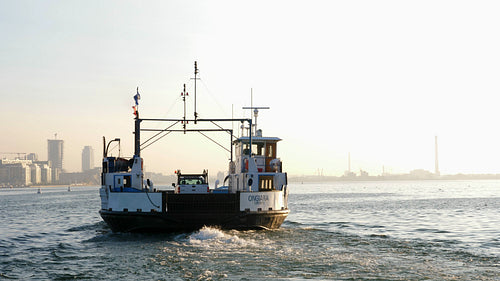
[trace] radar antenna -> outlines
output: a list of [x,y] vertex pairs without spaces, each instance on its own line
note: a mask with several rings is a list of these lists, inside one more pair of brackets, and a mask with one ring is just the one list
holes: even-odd
[[[253,89],[251,89],[251,106],[249,107],[244,107],[241,109],[246,109],[253,110],[253,116],[255,119],[255,121],[251,123],[253,123],[251,128],[250,129],[250,134],[252,135],[256,135],[258,129],[257,128],[257,121],[259,109],[270,109],[270,107],[254,107],[253,104]],[[254,129],[253,131],[251,130]]]

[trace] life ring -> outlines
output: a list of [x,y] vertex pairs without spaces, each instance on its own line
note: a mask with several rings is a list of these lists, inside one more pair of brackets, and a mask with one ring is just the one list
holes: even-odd
[[248,160],[246,157],[244,160],[245,167],[245,171],[248,171]]

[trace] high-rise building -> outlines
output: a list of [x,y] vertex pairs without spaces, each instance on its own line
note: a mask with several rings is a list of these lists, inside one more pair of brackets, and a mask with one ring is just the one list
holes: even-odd
[[82,172],[84,172],[90,170],[94,168],[94,152],[92,147],[90,146],[85,146],[82,151]]
[[9,185],[18,186],[27,186],[31,185],[31,170],[30,165],[32,164],[31,160],[27,160],[21,159],[12,160],[2,159],[0,162],[0,183]]
[[26,157],[27,160],[38,161],[38,155],[35,153],[29,153]]
[[51,183],[52,177],[52,171],[49,165],[50,162],[48,161],[37,161],[36,164],[40,166],[41,170],[41,183],[46,184]]
[[40,166],[34,163],[33,163],[30,165],[29,166],[31,170],[31,183],[35,185],[41,183],[42,175],[41,177],[42,170]]
[[57,182],[59,179],[59,174],[62,173],[63,169],[63,147],[64,141],[55,139],[51,140],[49,138],[48,143],[48,160],[50,164],[50,168],[52,169],[52,182]]

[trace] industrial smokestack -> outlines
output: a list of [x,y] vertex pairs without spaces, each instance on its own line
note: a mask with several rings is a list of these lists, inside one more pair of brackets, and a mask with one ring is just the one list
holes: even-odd
[[436,135],[435,137],[435,175],[438,176],[440,175],[439,169],[438,156],[438,140]]

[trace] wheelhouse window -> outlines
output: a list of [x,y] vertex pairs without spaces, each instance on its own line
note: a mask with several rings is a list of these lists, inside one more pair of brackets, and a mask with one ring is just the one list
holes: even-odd
[[259,176],[259,191],[268,191],[275,190],[274,183],[274,176],[265,176],[261,175],[263,176]]
[[[251,151],[253,156],[257,155],[258,156],[264,156],[265,154],[265,152],[264,147],[265,147],[264,143],[252,143],[252,147]],[[243,154],[244,155],[249,155],[250,151],[250,146],[247,142],[245,145],[244,143]]]

